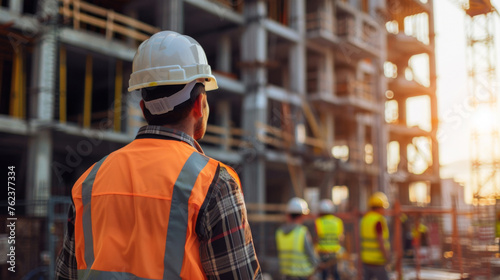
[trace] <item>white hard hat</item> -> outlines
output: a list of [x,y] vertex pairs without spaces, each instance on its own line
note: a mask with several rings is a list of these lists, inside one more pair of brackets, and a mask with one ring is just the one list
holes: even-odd
[[320,202],[319,209],[320,213],[329,214],[335,213],[334,212],[334,206],[332,200],[328,199],[322,199]]
[[172,31],[161,31],[153,35],[140,45],[134,57],[133,62],[132,73],[130,77],[128,91],[133,91],[138,89],[163,85],[172,85],[187,84],[195,80],[201,79],[205,80],[205,90],[210,91],[218,88],[215,77],[213,76],[204,51],[200,44],[191,37]]
[[310,210],[309,210],[307,202],[303,199],[302,198],[294,197],[288,202],[287,209],[287,213],[292,214],[300,214],[305,215],[309,214]]

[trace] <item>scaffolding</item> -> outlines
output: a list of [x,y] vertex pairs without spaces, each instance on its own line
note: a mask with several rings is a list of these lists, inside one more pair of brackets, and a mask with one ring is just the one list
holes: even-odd
[[[465,22],[466,26],[467,54],[468,91],[471,98],[471,104],[474,110],[473,115],[474,123],[471,130],[471,185],[473,192],[473,202],[476,206],[474,216],[475,225],[473,234],[478,237],[472,241],[472,246],[477,248],[472,254],[480,265],[490,267],[491,260],[498,249],[489,251],[487,247],[494,245],[495,235],[496,207],[497,199],[500,195],[500,148],[499,128],[496,122],[488,123],[488,119],[498,119],[498,91],[499,91],[496,68],[496,52],[494,38],[494,19],[496,15],[490,1],[470,1],[465,8],[466,18]],[[473,272],[475,276],[489,276],[490,274],[482,272]]]

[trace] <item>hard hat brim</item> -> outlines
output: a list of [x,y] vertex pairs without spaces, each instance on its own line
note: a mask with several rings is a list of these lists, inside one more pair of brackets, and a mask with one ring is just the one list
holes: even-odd
[[169,85],[178,85],[187,84],[192,81],[198,79],[209,79],[209,81],[205,82],[205,91],[210,91],[218,89],[218,85],[215,77],[216,76],[203,74],[204,75],[199,75],[193,76],[188,80],[179,80],[175,81],[167,80],[160,81],[146,82],[138,84],[128,87],[128,92],[130,92],[144,88],[160,86]]

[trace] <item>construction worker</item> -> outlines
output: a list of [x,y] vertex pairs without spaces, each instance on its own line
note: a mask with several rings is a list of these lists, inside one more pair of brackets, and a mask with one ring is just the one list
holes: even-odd
[[383,209],[389,208],[389,203],[386,195],[381,192],[376,192],[369,198],[369,206],[370,210],[362,217],[360,224],[361,248],[361,258],[363,265],[363,279],[367,280],[371,280],[374,278],[378,280],[388,280],[388,274],[384,266],[390,261],[389,252],[390,248],[389,237],[389,231],[386,219],[383,215]]
[[[496,214],[495,230],[495,234],[496,240],[498,244],[498,252],[496,253],[496,257],[499,258],[500,258],[500,211],[497,211]],[[498,204],[498,200],[497,198],[497,202]]]
[[419,246],[427,246],[428,242],[428,227],[420,221],[418,225],[418,229],[414,227],[412,231],[413,245],[414,247]]
[[316,245],[316,249],[319,254],[323,266],[322,273],[322,279],[326,280],[331,272],[331,274],[335,280],[340,280],[340,276],[337,269],[337,257],[341,257],[338,255],[342,250],[341,242],[344,240],[344,226],[342,220],[334,215],[334,207],[333,202],[329,199],[321,199],[319,206],[319,212],[320,216],[315,220],[316,238],[317,240]]
[[496,238],[500,238],[500,212],[499,210],[496,214],[496,225],[495,223],[496,227],[496,235],[495,233]]
[[129,82],[129,91],[140,90],[142,95],[140,105],[148,125],[140,128],[136,137],[131,143],[105,157],[88,169],[75,184],[72,191],[73,206],[70,212],[63,248],[57,260],[57,279],[236,279],[262,279],[262,273],[255,252],[238,175],[227,165],[206,156],[197,141],[204,136],[209,112],[206,91],[217,89],[217,82],[208,64],[204,50],[193,38],[170,31],[163,31],[155,34],[139,46],[133,61],[133,70]]
[[296,280],[303,279],[307,279],[315,273],[319,260],[315,253],[311,236],[306,226],[303,225],[304,216],[309,214],[310,210],[306,201],[298,197],[294,197],[289,202],[287,206],[287,223],[279,228],[276,232],[276,241],[280,266],[280,273],[287,279],[292,279]]

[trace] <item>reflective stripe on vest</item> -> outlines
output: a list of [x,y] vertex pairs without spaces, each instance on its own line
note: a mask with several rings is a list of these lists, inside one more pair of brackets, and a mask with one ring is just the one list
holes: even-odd
[[280,272],[284,275],[299,277],[310,276],[314,272],[314,268],[310,262],[308,257],[305,252],[305,241],[307,230],[306,226],[298,226],[286,235],[281,228],[276,231],[276,239],[279,257],[280,267]]
[[90,268],[94,262],[93,239],[92,231],[91,210],[91,200],[92,190],[95,178],[98,170],[107,157],[104,157],[92,167],[92,169],[90,173],[83,182],[82,191],[83,215],[82,213],[83,230],[84,238],[86,246],[85,251],[85,262]]
[[325,215],[316,219],[316,227],[318,238],[318,244],[317,248],[319,252],[324,253],[334,253],[338,251],[341,247],[339,243],[339,237],[342,233],[343,229],[342,222],[339,218],[332,215]]
[[[199,255],[199,240],[195,233],[195,227],[199,209],[204,201],[209,187],[220,163],[197,152],[190,146],[178,141],[150,139],[139,139],[98,162],[79,179],[73,189],[73,198],[77,215],[75,222],[75,245],[79,279],[205,279]],[[165,150],[151,149],[151,144],[165,145]],[[136,159],[137,154],[143,156],[138,163],[126,162],[132,158]]]
[[[172,197],[172,203],[167,233],[167,236],[174,236],[175,238],[167,238],[166,243],[164,263],[165,267],[163,279],[174,279],[180,275],[184,253],[184,246],[186,239],[186,234],[188,226],[188,201],[198,175],[208,162],[208,158],[198,153],[194,152],[189,158],[183,167],[175,184]],[[173,260],[170,256],[176,256]]]
[[382,235],[384,242],[385,248],[388,253],[390,249],[389,236],[389,232],[385,218],[381,214],[371,211],[361,218],[360,226],[361,246],[361,258],[363,263],[377,265],[384,265],[386,261],[379,247],[377,239],[376,230],[376,226],[377,222],[380,222],[382,226]]

